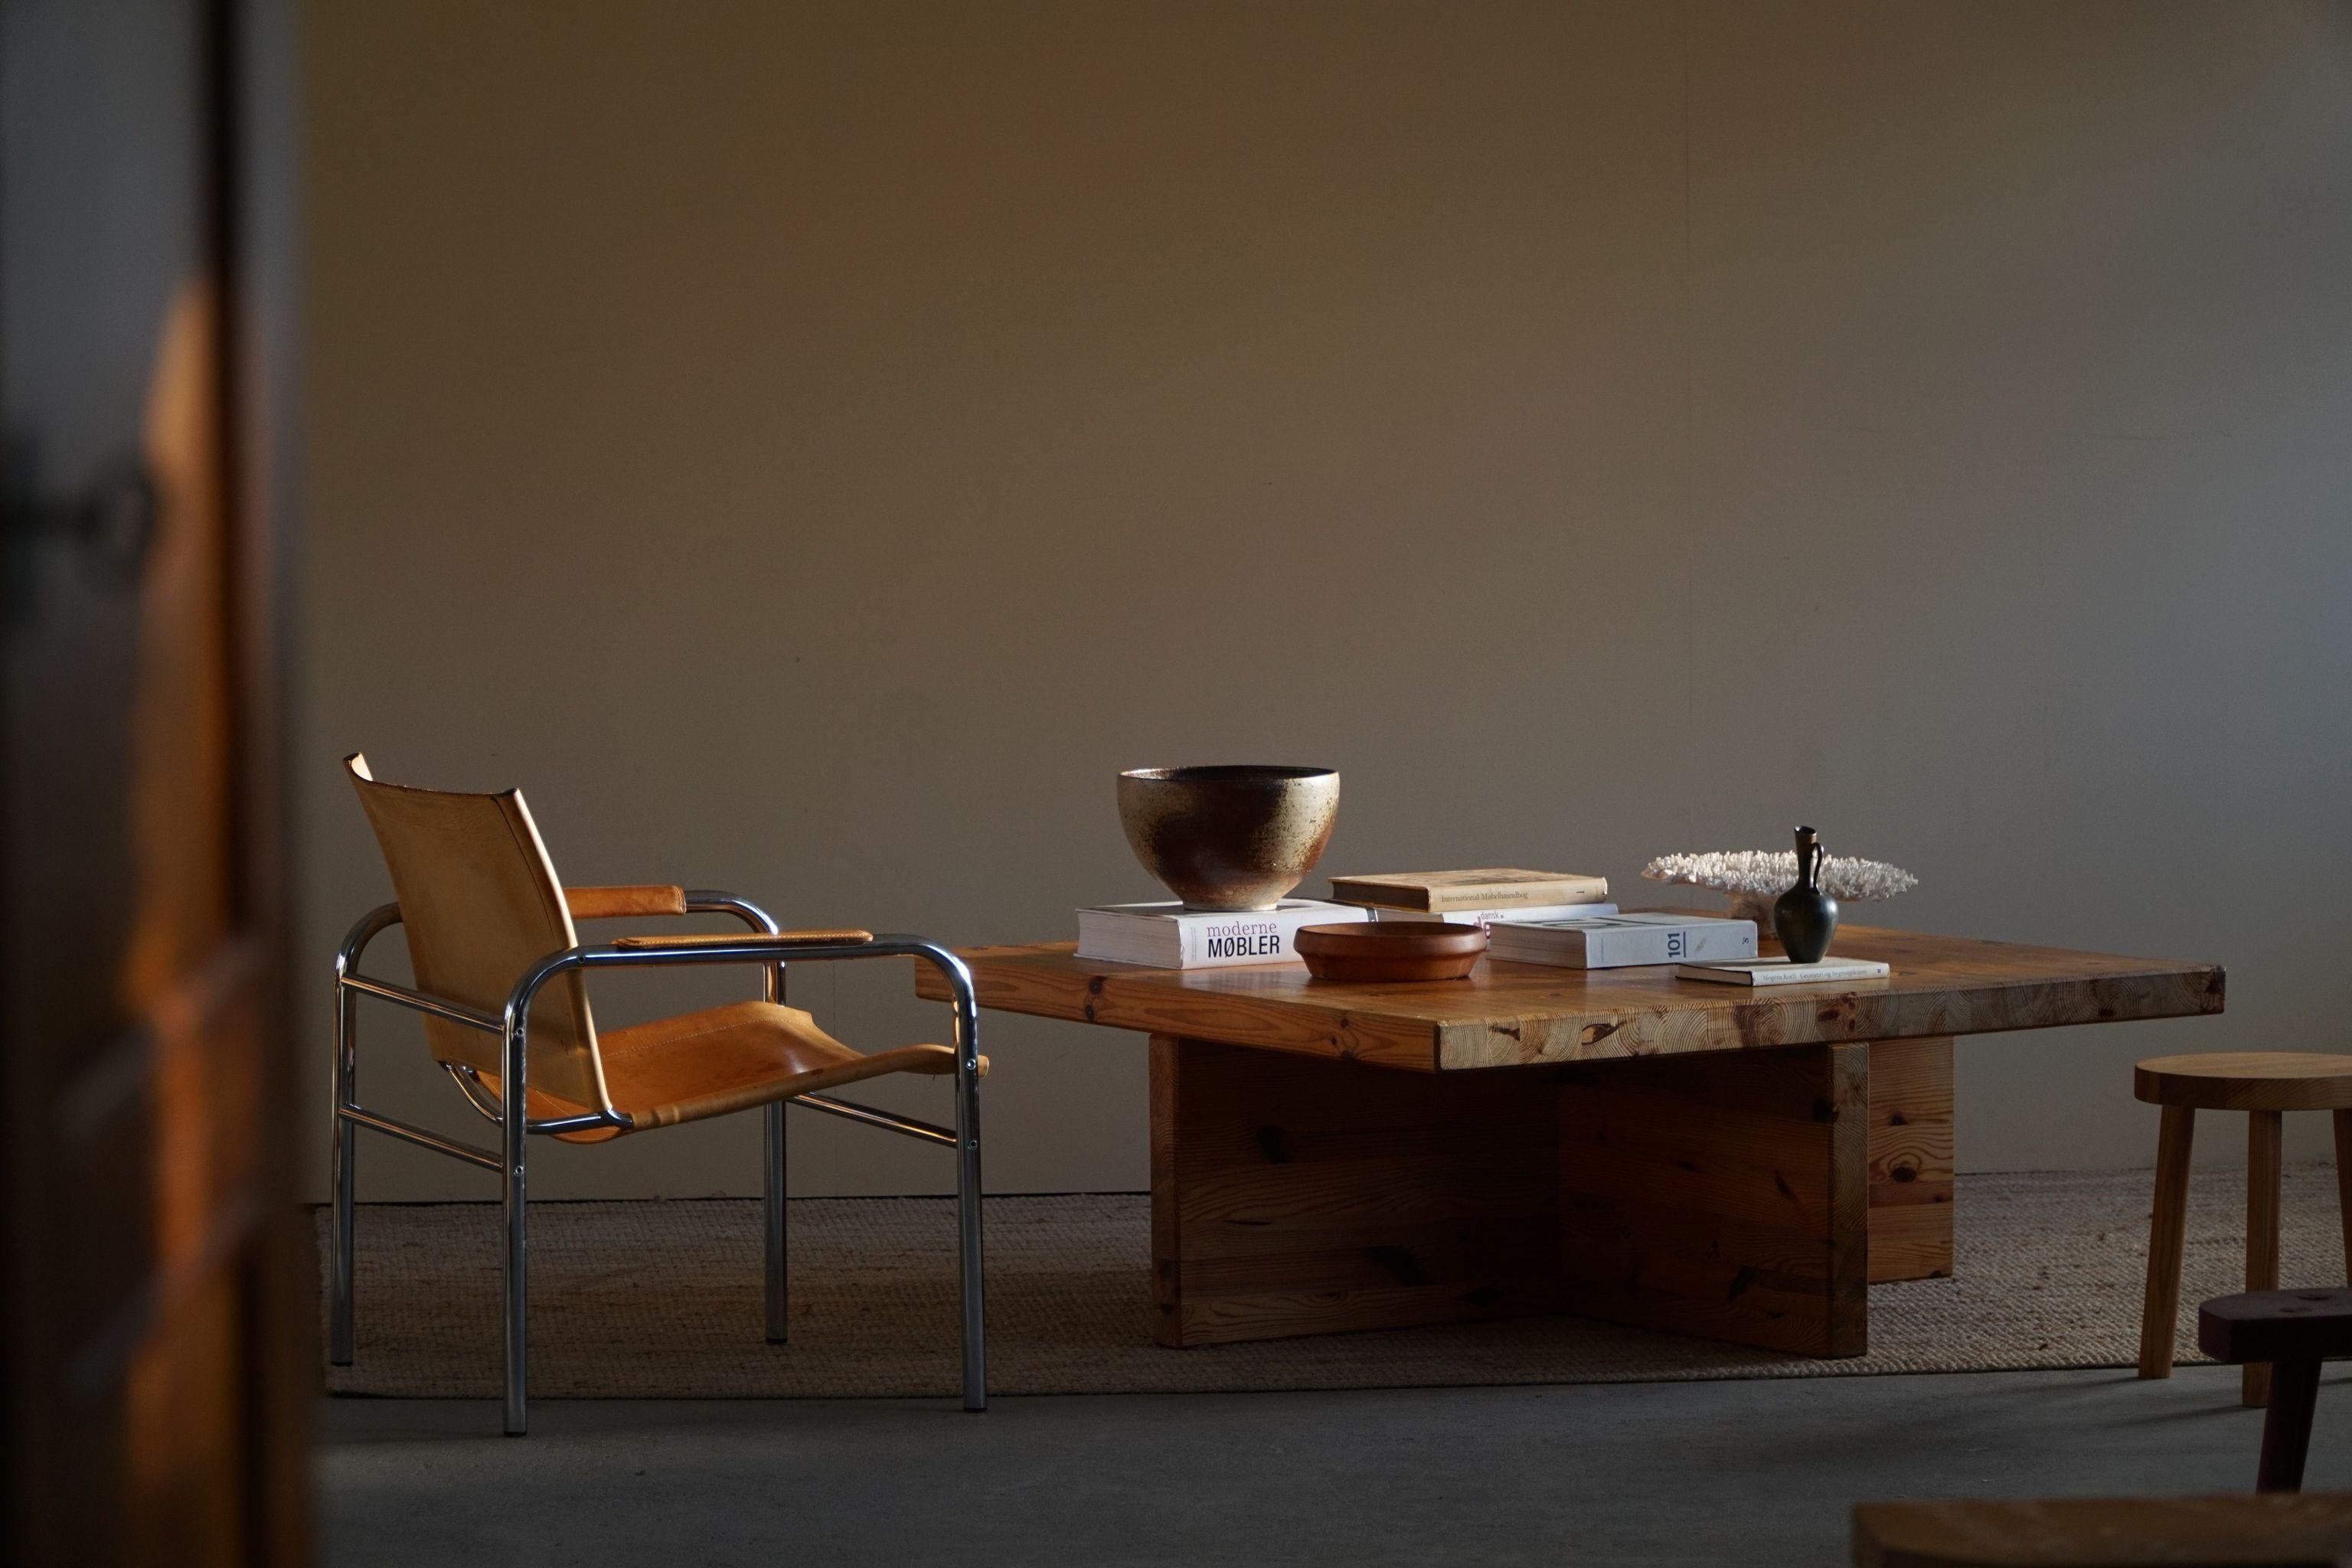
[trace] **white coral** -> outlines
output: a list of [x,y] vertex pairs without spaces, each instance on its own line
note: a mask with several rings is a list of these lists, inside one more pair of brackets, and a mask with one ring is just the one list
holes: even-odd
[[[1794,850],[1713,852],[1662,856],[1651,861],[1641,873],[1645,879],[1668,883],[1688,884],[1738,895],[1774,897],[1796,884],[1797,858]],[[1832,856],[1824,860],[1820,878],[1822,888],[1834,899],[1870,901],[1887,900],[1916,886],[1918,879],[1911,873],[1882,861]]]

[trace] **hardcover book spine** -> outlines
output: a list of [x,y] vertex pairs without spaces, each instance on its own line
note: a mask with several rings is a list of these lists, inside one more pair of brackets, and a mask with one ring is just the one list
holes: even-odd
[[1757,953],[1755,931],[1752,926],[1727,925],[1697,927],[1690,930],[1687,960],[1714,961],[1754,957]]
[[1662,926],[1608,929],[1586,933],[1587,967],[1619,967],[1662,964],[1755,956],[1755,941],[1752,931],[1727,925],[1711,926]]
[[1678,951],[1683,944],[1668,940],[1680,933],[1668,928],[1619,928],[1582,932],[1582,955],[1586,968],[1626,967],[1675,962],[1684,955]]
[[1268,964],[1297,962],[1296,934],[1304,926],[1321,923],[1343,923],[1369,919],[1365,910],[1347,907],[1322,906],[1228,913],[1193,913],[1150,918],[1090,931],[1087,911],[1081,911],[1077,957],[1146,963],[1152,967],[1183,969]]
[[1429,900],[1426,889],[1361,881],[1345,878],[1333,878],[1330,882],[1332,900],[1339,902],[1425,912]]
[[1602,918],[1618,913],[1618,905],[1607,902],[1584,904],[1505,908],[1488,907],[1435,911],[1372,907],[1372,918],[1384,922],[1441,922],[1475,924],[1487,929],[1498,921],[1549,921],[1585,918]]
[[1446,888],[1432,892],[1426,901],[1432,910],[1495,909],[1510,910],[1566,905],[1597,900],[1605,896],[1606,884],[1557,883],[1509,883]]
[[1318,922],[1318,915],[1240,913],[1196,920],[1188,917],[1180,922],[1184,944],[1182,968],[1198,968],[1264,964],[1296,961],[1296,933],[1302,926]]

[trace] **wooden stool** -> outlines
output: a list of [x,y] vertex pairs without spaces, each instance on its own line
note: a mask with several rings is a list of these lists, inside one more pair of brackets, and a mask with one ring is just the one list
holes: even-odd
[[2301,1490],[2322,1361],[2352,1353],[2352,1289],[2263,1290],[2219,1298],[2204,1303],[2200,1312],[2199,1341],[2201,1350],[2224,1363],[2268,1363],[2274,1373],[2270,1406],[2266,1415],[2256,1486],[2257,1492]]
[[2191,1563],[2208,1568],[2333,1568],[2352,1552],[2352,1494],[2275,1494],[2264,1496],[1916,1501],[1857,1505],[1853,1515],[1853,1560],[1857,1568],[2179,1568]]
[[[2347,1262],[2352,1264],[2352,1056],[2305,1053],[2252,1052],[2178,1056],[2144,1060],[2135,1069],[2136,1098],[2163,1107],[2138,1369],[2141,1378],[2168,1377],[2172,1370],[2193,1121],[2198,1109],[2249,1112],[2247,1287],[2250,1291],[2274,1290],[2278,1283],[2282,1116],[2288,1110],[2331,1110]],[[2247,1406],[2265,1405],[2271,1380],[2268,1364],[2247,1363],[2242,1375],[2242,1400]]]

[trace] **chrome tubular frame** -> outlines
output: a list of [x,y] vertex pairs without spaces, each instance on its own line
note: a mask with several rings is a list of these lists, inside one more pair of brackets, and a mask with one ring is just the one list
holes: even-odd
[[[788,1342],[788,1259],[785,1123],[782,1101],[762,1107],[762,1237],[766,1341],[777,1344]],[[763,909],[736,895],[719,889],[688,889],[684,898],[688,913],[730,913],[755,932],[776,933],[779,925]],[[782,962],[762,967],[762,994],[765,1001],[781,1005],[786,998],[786,968]]]
[[926,1122],[812,1092],[797,1097],[790,1102],[908,1136],[953,1146],[957,1144],[957,1135],[954,1131]]
[[353,1124],[368,1127],[410,1142],[494,1171],[499,1168],[499,1156],[495,1153],[440,1136],[405,1122],[356,1107],[344,1109],[341,1120]]
[[[356,973],[357,963],[373,939],[401,920],[396,903],[373,910],[352,928],[336,957],[336,1049],[333,1079],[331,1195],[334,1270],[329,1353],[337,1365],[352,1362],[352,1243],[356,1127],[366,1127],[501,1173],[506,1261],[504,1288],[505,1426],[509,1436],[525,1432],[527,1397],[527,1136],[634,1124],[609,1103],[580,1115],[531,1121],[527,1115],[528,1024],[530,1005],[544,984],[568,971],[756,963],[761,970],[763,997],[780,1004],[785,996],[786,963],[774,945],[720,934],[690,945],[647,949],[588,943],[547,956],[522,976],[498,1018]],[[908,956],[940,968],[952,991],[956,1116],[953,1130],[815,1093],[764,1106],[762,1223],[768,1339],[784,1343],[788,1324],[784,1106],[790,1102],[956,1149],[964,1409],[984,1411],[986,1390],[980,1148],[978,1016],[971,973],[959,958],[941,945],[913,935],[886,934],[860,943],[811,943],[785,949],[793,958],[826,962]],[[470,1069],[451,1068],[471,1104],[500,1127],[499,1152],[479,1150],[367,1110],[356,1101],[357,1000],[369,995],[501,1037],[503,1071],[498,1105]],[[780,927],[759,905],[721,890],[691,889],[685,895],[688,912],[731,913],[757,933],[772,935]]]

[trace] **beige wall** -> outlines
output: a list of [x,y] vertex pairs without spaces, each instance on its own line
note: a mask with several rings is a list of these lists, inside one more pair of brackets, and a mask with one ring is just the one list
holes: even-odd
[[[733,884],[797,921],[916,929],[959,942],[1065,937],[1076,903],[1151,894],[1116,828],[1109,776],[1119,765],[1258,758],[1339,765],[1347,794],[1326,869],[1517,862],[1605,872],[1626,894],[1654,852],[1781,844],[1795,819],[1922,876],[1892,919],[1926,929],[2227,962],[2224,1019],[1984,1038],[1962,1046],[1960,1159],[1969,1169],[2146,1163],[2155,1123],[2128,1096],[2136,1056],[2232,1046],[2343,1046],[2352,665],[2352,17],[2312,5],[837,5],[404,4],[311,10],[308,637],[299,740],[308,966],[386,885],[335,758],[364,746],[386,777],[458,787],[523,784],[567,878]],[[992,1016],[987,1169],[997,1189],[1137,1188],[1146,1181],[1140,1038]],[[753,1191],[756,1118],[547,1155],[534,1194]],[[806,1192],[942,1191],[934,1152],[811,1117],[794,1123],[793,1179]],[[859,1044],[938,1035],[898,966],[806,976],[797,995]],[[368,1097],[456,1126],[465,1115],[400,1020],[372,1014]],[[369,1195],[488,1194],[478,1173],[371,1140]],[[598,994],[608,1018],[710,994],[614,981]],[[310,991],[323,1114],[326,1002]],[[2237,1128],[2216,1124],[2202,1152],[2237,1158]],[[944,1114],[932,1084],[896,1098]]]

